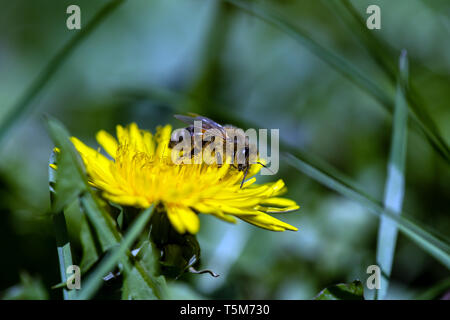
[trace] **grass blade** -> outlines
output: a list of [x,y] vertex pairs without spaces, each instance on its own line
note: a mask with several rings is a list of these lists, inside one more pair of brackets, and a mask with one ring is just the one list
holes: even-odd
[[0,148],[3,144],[3,142],[6,135],[30,108],[32,102],[49,81],[56,72],[79,44],[98,27],[103,20],[121,4],[125,1],[123,0],[113,0],[102,7],[98,13],[81,29],[63,47],[48,63],[15,105],[8,113],[0,124]]
[[385,209],[381,203],[373,199],[350,183],[348,178],[345,184],[337,178],[323,170],[288,153],[283,156],[291,166],[307,175],[313,179],[348,198],[357,202],[368,209],[371,213],[379,217],[383,215],[396,223],[400,231],[422,248],[425,251],[442,263],[445,266],[450,270],[450,247],[447,239],[444,240],[437,237],[430,232],[421,227],[411,219],[406,217],[395,214],[389,209]]
[[133,223],[118,247],[114,248],[110,253],[100,264],[87,279],[85,284],[82,284],[82,288],[77,298],[78,299],[83,300],[92,298],[97,291],[101,286],[103,281],[103,277],[115,267],[121,259],[126,258],[127,252],[133,243],[141,233],[149,220],[153,211],[153,205],[142,212],[139,216]]
[[[318,57],[356,85],[374,98],[388,111],[392,113],[394,109],[394,102],[391,96],[387,94],[381,87],[363,74],[356,66],[346,59],[325,48],[315,41],[302,30],[298,27],[273,12],[270,12],[255,4],[238,0],[225,0],[242,10],[278,28],[294,39]],[[411,105],[415,106],[411,115],[412,123],[427,139],[436,151],[450,164],[450,149],[446,142],[431,124],[423,108],[419,108],[415,101],[417,99],[409,98],[407,99],[412,101]],[[416,98],[418,94],[413,94]]]
[[[400,74],[398,82],[396,105],[394,113],[393,128],[389,163],[385,189],[384,203],[384,207],[390,209],[394,214],[401,215],[404,193],[405,178],[404,173],[407,139],[407,104],[405,96],[408,78],[408,61],[406,51],[402,51],[400,59]],[[375,290],[375,295],[376,299],[383,299],[387,292],[394,258],[396,241],[398,232],[396,223],[384,216],[381,216],[378,233],[377,250],[377,263],[383,272],[381,273],[380,290]]]

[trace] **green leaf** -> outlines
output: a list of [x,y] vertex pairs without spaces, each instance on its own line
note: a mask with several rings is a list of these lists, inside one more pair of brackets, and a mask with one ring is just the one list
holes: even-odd
[[130,270],[125,270],[124,281],[122,291],[122,299],[131,300],[147,300],[160,299],[166,296],[166,285],[165,278],[159,274],[159,250],[147,240],[143,242],[136,257],[137,260],[141,262],[142,269],[144,270],[149,279],[151,279],[152,286],[149,286],[143,278],[141,273],[136,269],[139,267],[134,267]]
[[[156,286],[152,279],[147,275],[145,270],[140,261],[129,261],[130,252],[122,246],[125,240],[122,241],[122,236],[118,230],[116,223],[109,213],[105,209],[106,204],[102,200],[97,198],[88,184],[83,165],[79,159],[77,152],[70,141],[68,132],[59,122],[53,119],[47,119],[47,125],[51,134],[60,146],[61,156],[64,155],[68,165],[73,167],[69,170],[57,170],[60,177],[65,178],[67,177],[60,172],[69,172],[74,176],[68,177],[72,182],[77,184],[77,188],[66,184],[68,190],[79,190],[80,204],[86,218],[82,233],[82,241],[86,248],[83,248],[86,257],[83,256],[84,266],[84,271],[94,264],[97,254],[109,251],[104,260],[100,262],[100,266],[88,277],[89,283],[88,291],[84,291],[82,298],[91,297],[95,292],[103,280],[102,275],[98,279],[92,280],[94,276],[99,274],[98,268],[109,268],[111,265],[104,266],[105,261],[111,262],[112,257],[115,259],[119,259],[123,266],[129,270],[133,268],[139,273],[142,280],[147,286],[152,287]],[[94,254],[94,248],[97,240],[101,248]],[[64,207],[71,202],[62,200],[60,206]],[[56,174],[52,173],[51,178],[54,180]],[[158,298],[161,294],[157,292],[155,294]],[[137,220],[141,221],[142,213]],[[121,250],[125,250],[125,255],[124,257]],[[56,185],[52,183],[51,187]],[[87,226],[90,230],[89,234]],[[113,263],[113,267],[117,263]]]
[[317,300],[364,300],[364,291],[363,286],[361,282],[356,280],[351,283],[347,284],[338,284],[327,288],[321,291],[314,299]]
[[24,272],[20,272],[20,283],[9,288],[5,290],[1,296],[1,300],[47,300],[49,297],[48,293],[45,288],[45,287],[40,279],[31,277],[28,273]]
[[[397,215],[401,215],[404,194],[405,176],[405,164],[407,140],[407,104],[405,96],[408,78],[408,63],[406,51],[403,51],[400,58],[400,74],[398,82],[396,105],[393,122],[390,156],[388,167],[388,172],[386,182],[384,200],[384,207],[390,210]],[[383,299],[387,293],[394,257],[396,241],[398,232],[396,223],[385,216],[381,216],[378,233],[377,252],[377,263],[383,272],[380,281],[380,290],[375,290],[375,297],[379,299]]]
[[174,282],[169,283],[167,288],[168,294],[167,299],[170,300],[204,300],[208,299],[204,296],[203,296],[194,290],[189,284],[181,282],[174,281]]
[[365,207],[373,214],[379,217],[385,215],[390,219],[396,223],[400,231],[417,244],[428,253],[439,261],[445,266],[450,269],[450,247],[447,239],[441,236],[439,238],[434,235],[409,218],[395,214],[389,209],[385,209],[379,201],[375,200],[357,188],[353,182],[348,178],[344,181],[320,168],[298,158],[291,154],[284,154],[285,158],[290,165],[313,179],[348,198],[353,200]]
[[[94,247],[94,239],[88,223],[92,224],[100,243],[102,250],[105,251],[114,246],[120,238],[120,234],[115,230],[115,222],[107,212],[105,212],[99,203],[94,197],[86,178],[84,167],[78,154],[70,140],[70,135],[61,123],[55,119],[48,118],[46,123],[50,134],[55,144],[59,149],[58,153],[53,152],[50,162],[57,164],[57,171],[49,167],[49,174],[52,205],[52,211],[54,212],[58,250],[60,257],[62,282],[66,280],[65,271],[67,266],[72,264],[72,260],[70,254],[70,244],[68,243],[67,230],[62,210],[76,199],[82,195],[80,199],[81,207],[89,219],[89,223],[86,219],[81,232],[81,237],[83,248],[83,252],[82,267],[85,272],[96,260],[94,260],[97,254]],[[64,294],[66,298],[66,289],[64,289]]]
[[[394,102],[390,94],[385,92],[382,87],[367,76],[351,62],[347,59],[322,46],[313,39],[304,31],[283,17],[256,4],[251,2],[239,0],[225,0],[240,9],[276,27],[290,36],[315,55],[374,98],[388,111],[392,113],[394,108]],[[446,161],[450,163],[450,148],[439,133],[423,108],[418,106],[415,102],[418,99],[417,94],[411,93],[411,100],[414,107],[412,115],[413,124],[422,132],[434,148]]]
[[130,227],[125,236],[119,244],[119,245],[111,249],[110,251],[100,263],[98,267],[90,274],[86,280],[82,281],[82,288],[77,297],[77,299],[83,300],[92,298],[103,283],[103,277],[109,272],[122,260],[127,260],[127,253],[130,247],[141,233],[151,216],[153,205],[140,214]]
[[[65,215],[62,207],[60,210],[53,212],[53,222],[55,233],[61,281],[65,282],[67,279],[66,271],[69,266],[73,265],[70,243],[67,228]],[[55,208],[55,199],[58,199],[55,192],[56,185],[57,186],[65,185],[60,183],[56,176],[56,171],[49,166],[49,185],[51,204],[52,208]],[[74,291],[63,288],[63,297],[65,300],[74,298]],[[65,167],[71,165],[66,161],[61,163],[61,172],[67,171]],[[53,151],[49,161],[52,165],[56,163],[56,157]]]
[[[62,211],[64,207],[75,200],[81,192],[87,189],[87,182],[77,153],[73,145],[69,139],[69,134],[59,121],[52,119],[47,119],[46,126],[47,124],[48,131],[53,141],[60,151],[56,156],[52,156],[51,161],[57,160],[56,161],[58,167],[57,171],[51,168],[49,170],[49,177],[51,186],[51,190],[54,194],[52,197],[52,212],[58,212]],[[63,178],[58,178],[58,176]]]
[[101,247],[104,252],[115,246],[121,238],[121,236],[116,227],[116,223],[109,213],[103,208],[96,197],[90,192],[86,192],[80,199],[81,206],[93,227],[93,230],[95,230],[96,236],[100,243]]
[[125,218],[125,213],[123,207],[119,205],[112,202],[109,202],[109,205],[113,208],[117,209],[118,211],[116,222],[119,228],[119,230],[123,230],[124,226]]
[[88,220],[86,216],[83,214],[81,225],[80,235],[80,239],[83,251],[82,252],[82,257],[81,261],[80,266],[82,273],[84,273],[89,270],[94,263],[98,260],[103,251],[100,247],[100,251],[97,247],[96,240]]

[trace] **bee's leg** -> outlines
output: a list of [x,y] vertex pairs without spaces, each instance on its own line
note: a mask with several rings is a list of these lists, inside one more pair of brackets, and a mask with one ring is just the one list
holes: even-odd
[[246,169],[245,170],[244,176],[240,186],[241,189],[243,185],[243,184],[248,173],[248,172],[250,165],[247,165]]

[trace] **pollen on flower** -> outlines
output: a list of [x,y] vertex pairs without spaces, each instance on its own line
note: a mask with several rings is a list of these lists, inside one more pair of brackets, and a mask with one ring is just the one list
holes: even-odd
[[220,166],[216,164],[176,164],[171,161],[169,143],[172,130],[171,126],[158,127],[155,135],[140,129],[134,122],[126,127],[116,126],[116,138],[102,130],[95,137],[110,159],[97,150],[89,147],[75,137],[71,138],[73,144],[82,157],[91,186],[101,190],[104,198],[118,204],[140,208],[145,208],[153,204],[162,204],[173,227],[180,233],[197,233],[200,227],[199,213],[212,215],[223,220],[234,223],[238,218],[259,227],[273,231],[296,230],[298,229],[271,216],[267,213],[282,213],[295,210],[300,207],[293,201],[279,196],[287,190],[282,179],[275,182],[256,185],[254,176],[262,167],[258,165],[251,165],[248,175],[249,179],[240,187],[244,173],[227,164]]

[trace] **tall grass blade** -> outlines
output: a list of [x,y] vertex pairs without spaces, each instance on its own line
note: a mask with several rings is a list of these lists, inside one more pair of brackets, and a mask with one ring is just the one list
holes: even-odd
[[357,188],[347,179],[346,184],[324,170],[313,165],[291,154],[288,153],[283,155],[291,166],[307,175],[313,179],[348,198],[357,202],[368,209],[371,213],[379,217],[384,215],[392,221],[396,223],[400,231],[424,250],[439,261],[450,270],[450,248],[448,240],[442,237],[438,237],[428,231],[410,218],[393,213],[390,209],[385,209],[381,203],[375,200]]
[[103,277],[115,267],[121,259],[127,258],[126,254],[130,247],[142,232],[150,218],[153,211],[153,205],[152,205],[141,213],[131,226],[118,247],[112,249],[109,255],[104,258],[104,259],[82,285],[82,289],[76,299],[84,300],[92,298],[101,286],[103,281]]
[[[356,85],[365,91],[374,98],[387,110],[392,113],[394,108],[394,102],[391,96],[384,91],[380,86],[364,75],[356,66],[346,59],[325,48],[315,41],[297,26],[288,21],[274,12],[270,12],[256,4],[239,0],[224,0],[234,5],[244,11],[278,28],[294,39],[318,57]],[[438,132],[436,128],[432,125],[422,108],[418,107],[413,109],[412,118],[412,123],[427,139],[436,151],[450,164],[450,150],[448,145]],[[407,98],[412,101],[411,106],[416,106],[415,99]],[[413,94],[416,99],[418,94]]]
[[[406,51],[402,51],[400,58],[400,70],[397,90],[396,105],[394,114],[391,146],[385,190],[384,201],[384,207],[389,209],[395,214],[400,215],[401,213],[404,194],[405,174],[405,161],[407,145],[407,104],[405,94],[407,86],[408,76],[408,61]],[[397,235],[397,224],[385,216],[381,216],[378,233],[377,250],[377,263],[383,272],[382,273],[380,284],[380,289],[376,291],[376,299],[384,299],[387,293],[394,258]]]
[[3,144],[6,135],[18,122],[31,107],[31,104],[36,97],[66,60],[76,47],[94,31],[108,15],[124,2],[124,0],[112,0],[103,6],[100,10],[83,28],[79,30],[47,64],[25,92],[0,123],[0,149]]

